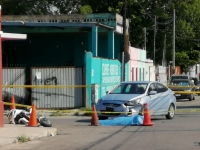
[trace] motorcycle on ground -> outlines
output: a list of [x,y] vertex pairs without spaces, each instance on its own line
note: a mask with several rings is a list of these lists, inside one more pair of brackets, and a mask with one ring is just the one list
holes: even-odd
[[[32,108],[24,110],[22,109],[11,109],[8,113],[7,115],[9,124],[17,124],[28,125]],[[52,127],[52,123],[45,117],[41,115],[37,115],[37,118],[38,126],[48,127]]]

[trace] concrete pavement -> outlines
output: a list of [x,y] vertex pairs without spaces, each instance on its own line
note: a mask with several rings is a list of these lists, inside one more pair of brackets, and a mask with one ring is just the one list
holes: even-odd
[[[41,137],[56,136],[57,134],[57,129],[52,127],[31,127],[23,125],[20,125],[8,124],[7,117],[8,110],[4,110],[4,127],[0,127],[0,147],[4,145],[15,143],[19,142],[18,141],[18,138],[27,138],[31,140],[36,139],[43,138]],[[42,116],[49,117],[52,113],[53,112],[46,110],[47,111],[41,110],[37,110],[37,114],[44,115]],[[71,112],[66,114],[70,116],[75,114],[74,113],[72,110]],[[74,111],[76,111],[75,109]]]
[[5,121],[6,119],[6,117],[4,117],[4,127],[0,127],[0,147],[4,145],[11,144],[11,143],[15,143],[19,142],[18,139],[18,138],[22,138],[31,140],[40,138],[45,137],[52,136],[56,136],[57,134],[57,129],[52,127],[32,127],[23,125],[19,125],[9,124]]

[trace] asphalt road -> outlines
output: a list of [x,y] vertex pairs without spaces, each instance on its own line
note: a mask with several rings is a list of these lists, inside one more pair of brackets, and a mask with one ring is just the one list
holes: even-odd
[[172,120],[166,120],[164,116],[154,117],[153,116],[152,120],[155,124],[152,126],[126,126],[128,127],[120,126],[114,127],[92,126],[90,125],[91,117],[76,116],[54,117],[48,117],[52,122],[54,127],[58,128],[58,135],[52,137],[44,138],[21,144],[14,144],[5,146],[0,149],[3,150],[131,150],[129,149],[139,150],[200,150],[200,111],[197,109],[200,109],[200,96],[198,96],[195,101],[182,100],[178,100],[178,110],[174,119]]

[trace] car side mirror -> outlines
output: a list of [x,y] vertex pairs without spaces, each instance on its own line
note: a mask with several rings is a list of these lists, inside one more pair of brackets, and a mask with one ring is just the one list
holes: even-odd
[[153,95],[157,94],[157,91],[151,91],[150,90],[149,95]]

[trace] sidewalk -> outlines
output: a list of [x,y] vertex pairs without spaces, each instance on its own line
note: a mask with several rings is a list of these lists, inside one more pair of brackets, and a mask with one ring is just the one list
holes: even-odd
[[[57,134],[57,129],[52,127],[31,127],[23,125],[20,125],[8,124],[7,120],[7,116],[8,110],[5,110],[4,113],[4,127],[0,127],[0,147],[4,145],[10,144],[12,143],[16,143],[18,142],[18,138],[25,138],[23,137],[30,139],[30,140],[34,139],[43,138],[41,137],[56,136]],[[52,111],[45,110],[37,110],[37,114],[39,114],[48,117],[52,114]],[[74,112],[69,112],[71,113],[67,113],[67,115],[74,115]],[[76,109],[73,111],[77,111]]]
[[[31,140],[34,139],[43,138],[41,137],[56,136],[57,134],[57,129],[52,127],[31,127],[23,125],[6,124],[8,123],[6,122],[4,122],[4,127],[0,127],[0,147],[4,145],[10,144],[12,143],[16,143],[18,142],[18,138],[22,138]],[[4,118],[6,118],[5,116]]]
[[7,144],[16,143],[18,142],[18,138],[27,138],[31,140],[34,139],[45,137],[51,136],[55,136],[57,134],[57,130],[56,128],[48,127],[30,127],[22,125],[4,124],[4,127],[1,127],[0,130],[0,147]]

